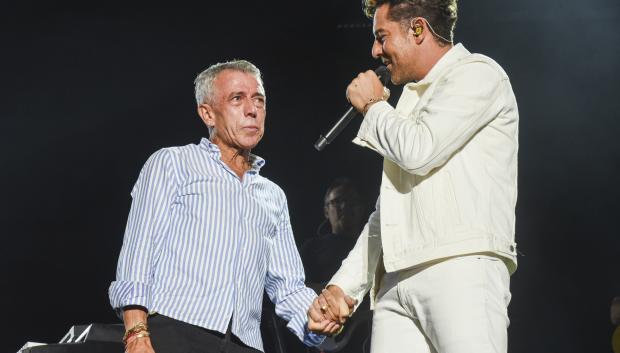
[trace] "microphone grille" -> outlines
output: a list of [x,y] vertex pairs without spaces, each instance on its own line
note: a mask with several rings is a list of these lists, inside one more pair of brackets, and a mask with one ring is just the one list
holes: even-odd
[[374,71],[375,73],[383,84],[385,87],[390,80],[390,73],[385,65],[381,65]]

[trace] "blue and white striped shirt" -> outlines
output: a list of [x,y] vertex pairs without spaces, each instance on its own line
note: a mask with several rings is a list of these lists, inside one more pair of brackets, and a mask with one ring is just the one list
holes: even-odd
[[316,294],[304,285],[304,270],[294,241],[284,192],[274,183],[258,174],[265,161],[259,157],[251,154],[252,167],[241,180],[222,160],[219,148],[204,137],[200,143],[162,149],[153,154],[145,164],[131,193],[133,199],[118,264],[116,279],[108,290],[113,309],[130,305],[144,306],[151,312],[155,312],[195,325],[224,333],[232,316],[232,332],[249,346],[263,351],[260,329],[263,290],[276,305],[276,313],[289,322],[288,328],[308,345],[318,345],[324,337],[306,332],[306,312]]

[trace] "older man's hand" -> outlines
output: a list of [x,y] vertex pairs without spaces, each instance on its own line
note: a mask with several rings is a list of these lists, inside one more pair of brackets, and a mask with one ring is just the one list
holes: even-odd
[[323,314],[318,302],[318,298],[315,298],[307,313],[308,319],[308,330],[317,333],[325,335],[330,336],[339,331],[342,326],[338,323],[329,319]]
[[308,311],[308,329],[314,332],[327,335],[332,335],[339,332],[346,321],[352,314],[354,307],[358,301],[346,295],[339,286],[331,285],[324,289],[321,293],[313,302]]
[[155,353],[153,348],[149,337],[142,337],[138,338],[134,338],[127,342],[125,350],[126,353]]

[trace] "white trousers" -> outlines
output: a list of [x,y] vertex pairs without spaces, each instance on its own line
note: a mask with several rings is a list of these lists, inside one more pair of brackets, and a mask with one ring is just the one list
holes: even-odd
[[469,255],[450,259],[420,268],[400,271],[386,274],[382,279],[374,310],[371,349],[371,353],[487,353],[507,353],[507,330],[509,323],[507,309],[511,296],[509,288],[509,274],[506,266],[500,258],[484,255]]

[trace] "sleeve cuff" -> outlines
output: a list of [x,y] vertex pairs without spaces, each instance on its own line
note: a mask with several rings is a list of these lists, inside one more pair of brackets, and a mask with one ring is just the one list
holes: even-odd
[[303,343],[307,345],[307,346],[311,346],[315,347],[318,346],[323,343],[327,336],[318,334],[307,330],[307,327],[306,330],[306,334],[305,334]]
[[371,106],[366,113],[362,122],[359,130],[356,137],[354,138],[353,142],[363,147],[366,147],[377,151],[369,141],[370,141],[371,132],[377,124],[376,121],[385,113],[389,111],[393,110],[393,108],[388,102],[384,101],[379,101]]
[[109,293],[110,303],[113,309],[118,309],[130,305],[135,305],[142,306],[148,309],[151,309],[150,296],[150,286],[144,283],[127,281],[115,281],[110,284]]
[[301,312],[292,317],[287,326],[291,331],[295,333],[302,342],[307,346],[318,346],[325,340],[326,336],[314,333],[308,330],[307,325],[307,317],[305,312]]
[[340,278],[337,273],[328,283],[325,287],[327,288],[328,286],[333,285],[337,286],[342,289],[344,293],[357,301],[357,302],[353,310],[354,313],[361,303],[366,293],[365,289],[350,289],[353,287],[347,285],[345,280]]

